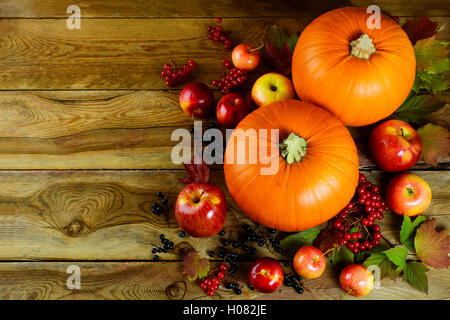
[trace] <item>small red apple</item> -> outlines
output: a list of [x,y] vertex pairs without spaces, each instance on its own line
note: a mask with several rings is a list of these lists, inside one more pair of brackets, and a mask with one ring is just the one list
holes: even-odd
[[349,294],[356,297],[361,297],[365,296],[370,293],[374,286],[374,277],[371,271],[361,265],[357,264],[352,264],[347,266],[341,271],[339,279],[341,287],[345,291]]
[[252,88],[251,95],[252,99],[258,107],[264,106],[276,101],[286,100],[291,99],[295,99],[296,95],[295,94],[294,88],[290,79],[281,74],[275,73],[267,73],[257,79]]
[[249,98],[241,94],[237,93],[228,93],[220,99],[217,105],[216,112],[217,119],[222,126],[229,127],[237,125],[250,111],[251,102]]
[[212,91],[206,84],[199,82],[191,82],[184,87],[180,94],[180,99],[179,99],[181,108],[190,116],[206,117],[210,114],[213,108],[214,104],[214,97]]
[[232,61],[235,67],[239,69],[247,71],[251,71],[255,69],[258,65],[260,60],[260,56],[256,49],[252,48],[250,45],[244,44],[240,44],[234,48],[232,52]]
[[432,195],[431,189],[428,183],[420,176],[410,173],[403,173],[393,178],[388,184],[386,191],[386,202],[392,211],[400,215],[415,216],[425,211],[431,203]]
[[422,142],[418,133],[406,122],[399,120],[388,120],[381,124],[373,130],[369,138],[369,150],[372,160],[377,164],[379,168],[385,171],[392,172],[405,171],[411,168],[418,160],[422,151]]
[[280,287],[283,282],[284,278],[284,273],[282,268],[279,262],[272,258],[267,257],[265,258],[259,258],[251,265],[249,273],[249,280],[251,285],[257,290],[263,293],[271,293],[275,291]]
[[210,183],[195,182],[185,186],[183,190],[179,194],[175,206],[175,217],[179,226],[191,236],[200,238],[207,237],[217,234],[223,227],[226,214],[226,202],[224,194],[218,186]]
[[326,260],[321,250],[313,246],[304,246],[298,250],[294,257],[293,264],[295,271],[301,276],[306,279],[314,279],[320,277],[323,273],[325,269],[326,265]]

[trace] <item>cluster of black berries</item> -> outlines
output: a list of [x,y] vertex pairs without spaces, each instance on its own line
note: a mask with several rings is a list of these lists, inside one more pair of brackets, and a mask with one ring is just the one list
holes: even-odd
[[300,275],[296,274],[293,274],[289,275],[285,274],[284,277],[284,285],[287,287],[291,287],[299,294],[303,294],[304,291],[303,286],[303,279]]
[[241,288],[240,290],[240,285],[236,282],[228,282],[225,286],[226,289],[233,290],[235,294],[240,295],[242,292]]
[[164,234],[161,234],[160,237],[160,241],[162,245],[163,246],[155,247],[152,250],[152,254],[154,254],[153,259],[154,261],[158,261],[159,259],[159,255],[156,254],[159,253],[166,253],[170,250],[174,248],[174,243],[168,239],[167,238],[166,239]]
[[156,196],[161,199],[161,203],[153,202],[152,207],[152,213],[159,215],[166,214],[167,212],[167,206],[168,202],[167,195],[165,197],[162,192],[158,192],[157,191]]

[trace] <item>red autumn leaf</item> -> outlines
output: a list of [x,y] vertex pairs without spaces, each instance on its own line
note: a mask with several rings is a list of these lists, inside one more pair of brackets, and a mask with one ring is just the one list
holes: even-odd
[[185,177],[181,179],[178,179],[178,181],[184,184],[189,184],[195,182],[201,182],[208,183],[210,178],[210,169],[206,163],[198,157],[196,157],[189,163],[183,163],[186,170],[190,177]]
[[291,64],[292,54],[289,47],[287,43],[284,44],[281,51],[269,42],[265,42],[264,58],[265,62],[271,66],[276,69],[277,72],[287,76],[291,73]]
[[208,275],[209,269],[209,261],[205,258],[201,258],[199,254],[195,251],[192,251],[185,256],[183,262],[183,272],[188,279],[188,280],[193,281],[198,278],[202,278]]
[[286,76],[289,76],[291,72],[291,65],[292,55],[299,37],[297,33],[290,36],[288,36],[285,30],[281,27],[277,25],[271,25],[266,27],[265,32],[265,40],[264,53],[263,57],[265,62],[269,65],[276,69],[276,71]]
[[435,268],[448,268],[450,265],[450,258],[448,255],[450,251],[450,238],[448,230],[438,232],[435,230],[436,222],[434,218],[421,224],[417,231],[414,241],[417,256],[426,264]]
[[426,39],[431,37],[435,35],[437,31],[437,27],[438,23],[430,20],[426,17],[423,17],[416,21],[408,21],[403,27],[404,31],[406,32],[414,46],[418,40]]
[[450,135],[449,131],[445,128],[441,126],[430,123],[418,129],[417,131],[420,136],[422,141],[423,147],[421,158],[427,163],[436,167],[438,163],[438,157],[448,157],[450,148]]

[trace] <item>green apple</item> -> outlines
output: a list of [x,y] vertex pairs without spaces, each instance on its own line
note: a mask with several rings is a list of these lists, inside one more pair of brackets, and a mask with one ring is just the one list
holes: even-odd
[[281,74],[275,73],[267,73],[256,80],[254,84],[251,92],[251,96],[253,100],[258,107],[262,107],[276,101],[286,100],[291,99],[295,99],[295,92],[292,83],[290,79]]

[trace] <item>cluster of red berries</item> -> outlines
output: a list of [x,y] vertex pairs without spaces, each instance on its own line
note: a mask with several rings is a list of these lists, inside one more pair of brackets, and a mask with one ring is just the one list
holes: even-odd
[[208,33],[208,38],[213,41],[218,42],[223,42],[224,44],[224,49],[229,51],[232,47],[232,42],[227,37],[227,32],[224,31],[222,25],[221,26],[222,20],[222,18],[218,17],[216,20],[217,25],[216,27],[210,26],[207,27]]
[[230,92],[231,89],[238,87],[247,81],[246,71],[237,68],[233,66],[231,62],[223,58],[222,64],[229,69],[231,69],[228,74],[224,75],[221,80],[212,80],[212,86],[221,89],[222,94],[226,94]]
[[384,218],[383,212],[390,210],[383,198],[379,186],[375,185],[368,181],[364,175],[360,173],[359,182],[354,200],[347,205],[338,215],[333,222],[333,227],[338,230],[337,236],[341,244],[346,246],[355,254],[362,250],[369,250],[379,245],[382,237],[380,230],[380,226],[374,224],[376,218],[380,220]]
[[223,262],[220,266],[216,276],[212,277],[208,277],[206,278],[202,281],[200,286],[202,290],[206,292],[208,296],[210,296],[214,295],[215,291],[219,289],[220,281],[224,279],[226,275],[226,271],[228,270],[228,266],[224,263]]
[[171,87],[183,82],[189,77],[190,73],[194,70],[196,66],[194,60],[190,59],[189,59],[187,64],[186,64],[182,67],[177,69],[174,65],[173,69],[169,64],[165,64],[163,67],[164,70],[161,72],[161,76],[166,79],[166,86]]

